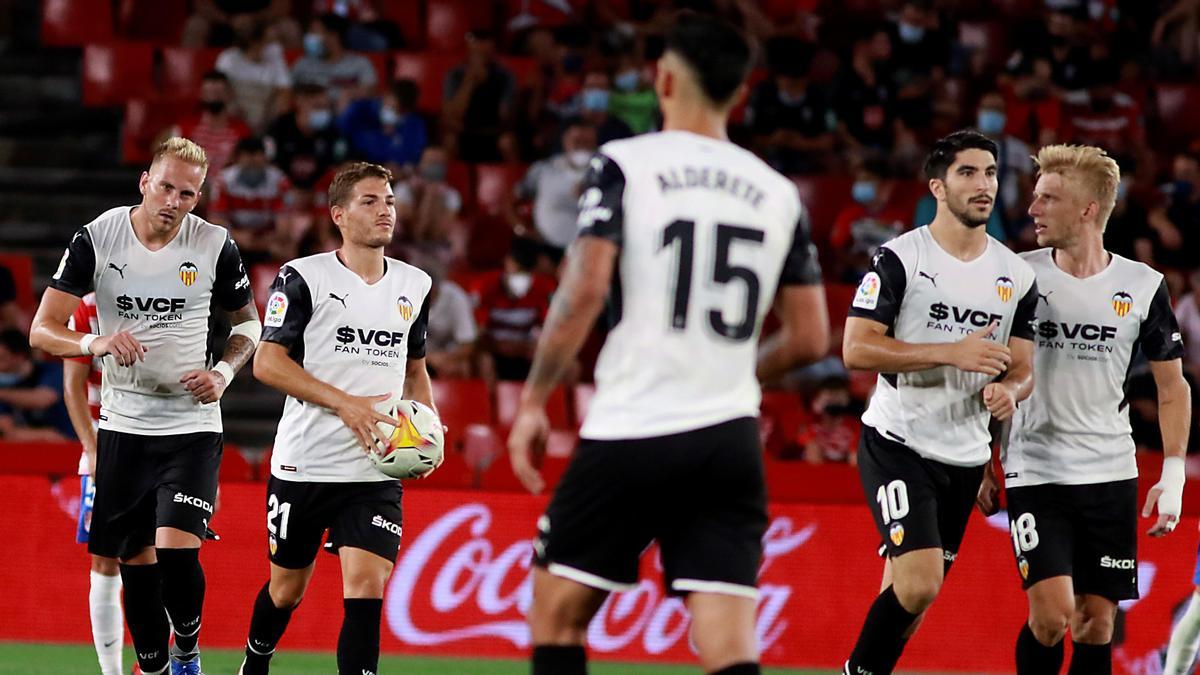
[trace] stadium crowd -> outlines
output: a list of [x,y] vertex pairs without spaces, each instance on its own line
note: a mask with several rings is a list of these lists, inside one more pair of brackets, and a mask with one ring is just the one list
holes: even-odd
[[[384,164],[394,172],[399,228],[389,253],[429,271],[436,282],[429,322],[429,362],[435,377],[525,378],[565,250],[574,236],[579,183],[592,152],[603,143],[656,129],[660,119],[652,84],[665,21],[672,10],[701,4],[739,15],[762,45],[761,62],[730,137],[798,180],[839,175],[839,194],[804,194],[825,203],[813,232],[831,289],[856,285],[878,245],[931,220],[935,203],[918,177],[928,142],[962,126],[976,127],[999,143],[1000,190],[988,233],[1017,251],[1034,248],[1029,206],[1037,147],[1052,142],[1096,144],[1118,159],[1124,174],[1106,244],[1115,253],[1148,263],[1166,275],[1186,344],[1188,376],[1200,379],[1200,136],[1172,133],[1153,94],[1159,84],[1194,80],[1200,72],[1200,3],[1190,0],[1009,0],[995,3],[919,0],[832,3],[815,0],[533,0],[523,3],[465,3],[459,33],[432,47],[389,14],[383,0],[234,2],[197,0],[179,31],[179,45],[216,52],[215,66],[201,77],[188,113],[152,135],[184,135],[202,145],[211,162],[200,216],[229,228],[245,259],[268,283],[281,261],[337,247],[325,197],[331,175],[344,162],[362,160]],[[853,462],[858,419],[871,384],[843,368],[836,348],[827,359],[774,384],[802,395],[807,404],[766,432],[780,458]],[[57,364],[35,360],[21,336],[30,319],[15,307],[12,274],[0,268],[0,438],[70,438]],[[439,82],[391,76],[376,67],[380,56],[434,49],[453,56]],[[1154,384],[1145,366],[1132,370],[1129,389],[1136,438],[1146,448],[1158,443]],[[832,293],[831,314],[839,323],[848,295]],[[571,377],[587,382],[592,365],[586,359]],[[599,326],[587,352],[593,360],[604,331]],[[255,283],[260,307],[267,289]]]

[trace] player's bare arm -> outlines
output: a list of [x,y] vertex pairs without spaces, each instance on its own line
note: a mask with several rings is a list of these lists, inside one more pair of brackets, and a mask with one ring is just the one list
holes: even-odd
[[410,358],[406,362],[406,372],[402,398],[416,401],[425,405],[436,412],[438,411],[433,399],[432,383],[426,365],[426,358]]
[[112,355],[119,366],[130,366],[137,361],[144,360],[147,349],[127,330],[108,336],[97,336],[72,330],[67,327],[68,320],[80,302],[77,296],[52,288],[46,288],[31,327],[30,340],[31,346],[58,357],[74,357],[86,355],[103,356]]
[[760,381],[768,381],[790,370],[813,362],[825,356],[829,348],[829,323],[823,284],[810,285],[790,285],[781,287],[775,300],[775,310],[782,324],[782,328],[765,341],[759,353],[756,374]]
[[582,236],[572,244],[563,281],[556,293],[537,347],[508,443],[513,470],[526,488],[535,494],[544,489],[544,482],[537,469],[549,429],[549,422],[545,412],[546,401],[576,357],[601,311],[608,293],[618,248],[615,243],[599,237]]
[[983,391],[983,402],[995,420],[1003,422],[1011,419],[1019,402],[1028,398],[1032,393],[1034,384],[1033,363],[1034,344],[1031,340],[1014,337],[1008,341],[1012,360],[1002,379],[988,384]]
[[240,309],[229,312],[229,318],[233,329],[226,343],[224,351],[217,365],[212,370],[191,370],[181,376],[180,381],[196,400],[202,403],[211,403],[220,399],[233,377],[252,357],[256,348],[261,331],[261,325],[255,304],[252,300]]
[[1190,388],[1183,376],[1181,358],[1165,361],[1150,361],[1151,371],[1157,387],[1159,419],[1164,455],[1162,474],[1159,482],[1149,491],[1142,515],[1146,517],[1151,517],[1156,506],[1158,510],[1158,519],[1147,534],[1158,537],[1170,533],[1177,523],[1182,506],[1182,494],[1184,482],[1183,467],[1191,420],[1191,395]]
[[64,359],[64,401],[72,426],[88,457],[90,467],[95,471],[96,463],[97,434],[93,425],[88,404],[87,383],[91,369],[91,364]]
[[858,317],[849,317],[845,325],[843,341],[843,360],[848,368],[887,373],[914,372],[941,366],[952,366],[968,372],[975,372],[998,376],[1008,368],[1012,358],[1010,347],[989,339],[998,325],[994,322],[986,327],[969,334],[957,342],[924,344],[901,341],[886,335],[888,327],[880,322]]
[[375,425],[380,422],[395,426],[398,422],[374,409],[373,405],[389,398],[388,392],[370,396],[354,396],[314,377],[288,355],[287,348],[277,343],[263,342],[255,352],[253,370],[255,377],[265,384],[299,400],[334,411],[354,434],[364,452],[382,451],[388,446]]

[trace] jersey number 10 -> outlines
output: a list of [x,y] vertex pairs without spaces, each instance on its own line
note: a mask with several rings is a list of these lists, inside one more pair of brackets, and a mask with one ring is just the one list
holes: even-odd
[[[763,231],[741,226],[718,224],[716,230],[716,252],[711,280],[719,285],[740,279],[746,285],[746,305],[741,319],[735,324],[728,323],[720,310],[711,308],[707,313],[709,326],[719,335],[736,342],[746,341],[753,335],[757,322],[757,315],[760,292],[760,281],[755,271],[747,267],[730,264],[729,257],[733,243],[738,240],[759,245],[763,243],[765,236]],[[692,283],[696,221],[679,219],[673,222],[665,229],[660,250],[674,246],[678,241],[678,253],[671,314],[671,328],[676,331],[686,331]]]

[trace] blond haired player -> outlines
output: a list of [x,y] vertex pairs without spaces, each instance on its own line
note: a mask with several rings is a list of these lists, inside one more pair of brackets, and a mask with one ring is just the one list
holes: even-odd
[[[208,164],[203,150],[190,140],[176,137],[161,143],[148,170],[140,175],[141,204],[112,208],[75,233],[42,299],[31,330],[31,345],[59,357],[91,355],[102,359],[104,372],[97,443],[96,490],[89,540],[91,554],[120,558],[126,617],[140,665],[145,673],[200,674],[198,643],[206,581],[197,555],[215,502],[222,445],[221,397],[233,376],[252,356],[262,330],[238,249],[226,230],[191,214],[199,199]],[[207,352],[209,318],[213,304],[228,313],[233,328],[220,361],[210,364]],[[83,295],[95,290],[99,333],[69,329],[67,323]],[[168,640],[173,627],[175,642],[168,654]]]
[[[1164,452],[1161,480],[1151,489],[1141,515],[1159,514],[1148,534],[1162,537],[1173,530],[1180,515],[1190,411],[1190,392],[1182,373],[1182,343],[1163,276],[1147,266],[1105,251],[1102,235],[1114,206],[1120,177],[1117,163],[1097,147],[1056,145],[1041,148],[1036,158],[1039,174],[1030,211],[1041,249],[1021,255],[1037,274],[1035,392],[1016,412],[1002,458],[1011,532],[1018,570],[1029,600],[1029,618],[1018,636],[1016,650],[1018,674],[1058,673],[1063,659],[1063,639],[1069,627],[1074,646],[1069,673],[1095,675],[1112,672],[1111,640],[1118,601],[1137,597],[1137,465],[1123,386],[1139,347],[1148,361],[1159,391],[1159,413]],[[996,480],[988,474],[980,491],[980,507],[986,512],[995,509]]]

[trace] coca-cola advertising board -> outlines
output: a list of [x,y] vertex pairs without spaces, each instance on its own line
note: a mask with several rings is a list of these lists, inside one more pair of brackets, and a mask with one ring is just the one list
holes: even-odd
[[[410,489],[404,497],[403,545],[385,597],[382,646],[385,652],[435,655],[520,657],[528,652],[529,640],[524,620],[530,601],[530,540],[546,499],[513,493]],[[773,503],[762,568],[758,628],[765,664],[835,668],[846,658],[878,585],[881,563],[874,553],[879,541],[865,506]],[[86,553],[72,541],[79,484],[72,477],[56,482],[34,477],[0,477],[0,538],[7,553],[0,582],[0,640],[89,642]],[[940,672],[1012,672],[1013,641],[1026,613],[1005,520],[975,517],[943,592],[904,655],[902,668]],[[202,555],[208,579],[203,641],[208,646],[237,647],[244,643],[252,601],[267,576],[265,485],[232,483],[223,488],[220,509],[212,523],[223,539],[206,545]],[[1140,600],[1123,604],[1115,659],[1119,673],[1158,674],[1158,653],[1168,638],[1173,613],[1189,595],[1197,535],[1195,518],[1187,518],[1171,538],[1141,541]],[[643,558],[643,579],[636,590],[611,596],[589,628],[591,658],[626,661],[689,662],[688,621],[681,601],[663,594],[654,548]],[[340,579],[335,557],[322,553],[311,588],[292,621],[280,648],[335,649],[341,613]]]

